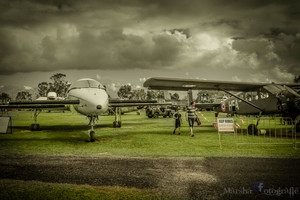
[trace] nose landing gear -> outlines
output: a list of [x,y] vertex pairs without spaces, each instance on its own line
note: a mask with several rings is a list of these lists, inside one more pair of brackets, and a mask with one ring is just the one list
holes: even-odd
[[89,130],[90,138],[90,142],[95,142],[95,132],[93,128],[96,123],[94,122],[97,121],[98,121],[98,115],[91,115],[93,116],[88,116],[89,122],[89,126],[91,126],[91,130]]

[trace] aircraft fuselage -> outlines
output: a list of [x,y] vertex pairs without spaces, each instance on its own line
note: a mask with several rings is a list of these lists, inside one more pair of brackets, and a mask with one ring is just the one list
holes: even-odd
[[[268,91],[262,92],[261,91],[257,92],[239,93],[237,96],[240,98],[231,97],[222,102],[218,108],[218,111],[221,112],[233,114],[248,115],[269,114],[281,114],[286,117],[290,117],[294,119],[300,114],[300,108],[294,103],[297,102],[297,97],[288,94],[276,95],[266,92]],[[257,106],[255,107],[251,105]]]

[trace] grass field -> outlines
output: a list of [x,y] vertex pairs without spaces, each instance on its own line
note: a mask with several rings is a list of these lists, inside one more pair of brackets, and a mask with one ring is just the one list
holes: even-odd
[[[43,112],[39,115],[38,120],[42,130],[40,131],[30,131],[29,126],[33,121],[33,113],[29,111],[17,111],[9,113],[13,121],[13,134],[0,134],[0,155],[12,154],[31,155],[88,155],[92,156],[99,155],[126,156],[153,157],[283,157],[300,158],[300,149],[296,149],[291,146],[292,139],[288,138],[238,137],[238,142],[248,143],[249,145],[242,145],[236,148],[233,134],[222,134],[222,143],[223,149],[220,150],[217,130],[210,125],[214,120],[214,115],[210,112],[205,112],[201,118],[202,123],[201,127],[195,127],[195,137],[189,137],[189,131],[188,124],[184,121],[181,135],[173,135],[174,120],[169,118],[150,119],[146,117],[143,111],[140,116],[133,112],[122,115],[122,128],[113,128],[112,123],[115,116],[100,116],[98,124],[95,129],[97,141],[93,143],[87,142],[89,138],[88,131],[88,121],[85,116],[69,112],[63,113],[54,112],[48,113]],[[261,145],[251,145],[249,144],[258,141]]]
[[[262,136],[245,136],[238,135],[238,144],[247,143],[243,145],[240,145],[236,148],[233,134],[222,134],[222,143],[223,149],[221,150],[219,146],[219,139],[217,131],[211,124],[214,120],[214,114],[210,112],[203,112],[200,116],[202,123],[201,127],[195,127],[195,137],[190,137],[188,125],[184,120],[181,135],[173,135],[174,120],[169,118],[150,119],[145,116],[145,111],[138,115],[134,112],[122,115],[122,128],[113,128],[112,123],[115,116],[100,116],[98,124],[95,129],[96,133],[96,142],[92,143],[88,142],[89,138],[88,129],[88,121],[85,116],[70,112],[60,113],[62,112],[41,113],[38,118],[38,122],[41,127],[41,131],[30,131],[29,126],[33,121],[33,113],[28,111],[17,111],[9,113],[13,121],[13,134],[0,134],[0,156],[18,155],[25,156],[29,155],[38,156],[86,156],[156,157],[180,158],[191,157],[233,157],[300,158],[300,149],[294,148],[291,145],[293,141],[291,138],[277,138]],[[114,186],[96,186],[52,183],[48,183],[36,181],[28,181],[0,179],[0,199],[175,199],[171,196],[144,189],[131,188]],[[241,119],[236,120],[241,124]]]
[[68,200],[66,199],[74,200],[107,199],[105,200],[116,199],[120,200],[124,199],[172,199],[171,196],[165,195],[158,193],[154,193],[150,191],[133,188],[117,187],[93,186],[85,185],[63,184],[46,183],[35,181],[6,180],[0,180],[0,199],[6,200],[27,199],[61,199]]

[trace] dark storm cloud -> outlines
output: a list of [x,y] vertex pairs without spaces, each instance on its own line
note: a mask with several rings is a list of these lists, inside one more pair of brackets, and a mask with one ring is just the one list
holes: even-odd
[[109,70],[130,69],[173,69],[187,67],[205,67],[233,69],[248,68],[273,73],[276,79],[300,72],[298,68],[300,49],[299,41],[300,37],[299,27],[300,9],[298,1],[236,1],[232,0],[226,1],[203,1],[193,0],[187,1],[175,0],[137,0],[103,1],[51,0],[43,1],[34,0],[30,1],[0,1],[0,66],[1,74],[10,74],[18,72],[45,71],[51,71],[61,69],[105,69]]

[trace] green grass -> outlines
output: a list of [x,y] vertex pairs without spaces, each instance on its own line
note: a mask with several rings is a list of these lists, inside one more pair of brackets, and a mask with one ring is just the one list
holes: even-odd
[[[190,137],[188,125],[185,120],[182,129],[182,135],[173,135],[174,120],[169,118],[150,119],[145,116],[145,111],[138,115],[135,112],[122,115],[122,128],[113,128],[112,123],[115,116],[100,116],[98,124],[95,129],[97,141],[93,143],[87,142],[89,138],[88,131],[88,121],[85,116],[69,112],[63,113],[59,113],[55,112],[49,113],[42,112],[37,119],[43,131],[30,131],[28,127],[33,121],[33,113],[28,111],[10,112],[13,120],[13,134],[0,134],[0,155],[12,154],[31,155],[88,155],[93,156],[102,155],[125,156],[158,157],[283,157],[300,158],[300,149],[296,149],[291,146],[292,139],[288,138],[248,137],[244,137],[238,136],[238,143],[249,143],[236,148],[233,134],[222,134],[222,151],[219,147],[218,132],[210,125],[214,120],[214,115],[210,112],[203,112],[203,116],[201,116],[202,126],[194,128],[195,137]],[[262,143],[259,145],[250,145],[250,143]],[[287,143],[282,145],[271,143]]]
[[82,200],[86,199],[90,200],[95,199],[104,199],[108,200],[112,199],[116,199],[120,200],[125,199],[173,199],[169,196],[166,196],[159,193],[155,193],[148,190],[144,190],[133,188],[118,187],[98,186],[81,185],[63,184],[46,183],[34,181],[5,180],[0,180],[0,199],[11,200],[25,199],[29,200],[34,199],[62,199],[66,200],[69,199],[74,200],[78,199]]

